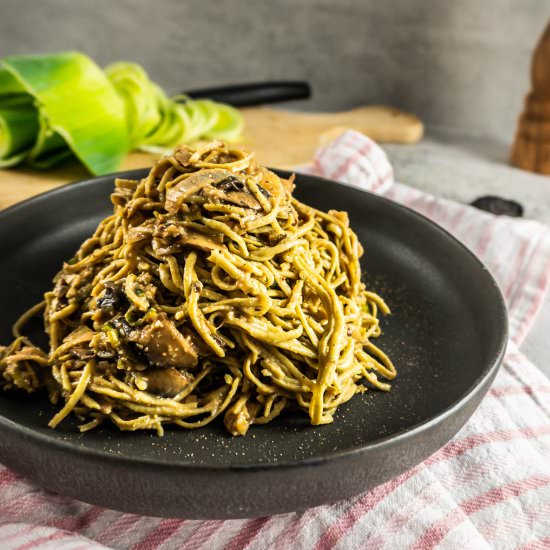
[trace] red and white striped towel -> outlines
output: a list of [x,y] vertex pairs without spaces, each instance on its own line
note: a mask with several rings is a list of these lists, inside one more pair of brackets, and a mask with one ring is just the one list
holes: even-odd
[[60,549],[87,550],[103,548],[146,549],[258,549],[400,548],[537,549],[550,548],[550,381],[519,351],[550,284],[550,228],[536,222],[493,216],[467,206],[440,199],[394,182],[392,170],[381,148],[363,136],[351,130],[320,151],[308,171],[384,195],[421,212],[452,232],[481,257],[499,282],[508,304],[510,319],[510,343],[503,366],[486,398],[468,423],[451,442],[420,465],[378,488],[352,499],[298,513],[249,520],[207,521],[150,518],[104,509],[45,492],[5,468],[0,468],[0,549]]

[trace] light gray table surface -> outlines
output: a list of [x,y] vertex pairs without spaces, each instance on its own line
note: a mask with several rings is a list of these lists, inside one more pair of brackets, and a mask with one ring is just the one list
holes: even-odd
[[[519,170],[510,166],[507,161],[510,144],[483,138],[476,138],[446,130],[431,129],[422,141],[415,145],[387,145],[383,146],[394,168],[396,180],[441,197],[467,203],[478,197],[491,194],[518,201],[525,207],[524,217],[550,224],[550,176],[542,176]],[[550,377],[550,294],[548,294],[531,331],[521,348],[536,366]]]

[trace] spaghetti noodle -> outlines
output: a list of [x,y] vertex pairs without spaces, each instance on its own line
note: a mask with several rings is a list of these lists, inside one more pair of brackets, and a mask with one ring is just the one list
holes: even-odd
[[[0,350],[1,383],[6,389],[17,388],[32,392],[46,387],[53,403],[64,403],[49,424],[53,429],[73,411],[84,423],[79,428],[86,432],[108,419],[122,430],[155,429],[161,435],[165,424],[174,424],[187,428],[200,428],[223,414],[225,426],[232,435],[244,435],[251,424],[267,423],[290,407],[304,410],[314,425],[330,423],[338,406],[370,387],[386,390],[397,373],[388,356],[372,342],[381,332],[377,312],[390,312],[383,299],[362,284],[359,260],[363,250],[344,212],[321,212],[292,198],[293,178],[283,179],[258,164],[249,152],[214,141],[197,149],[185,146],[157,162],[146,177],[138,181],[117,178],[112,198],[114,213],[101,222],[94,233],[55,277],[53,290],[45,293],[44,302],[31,310],[14,326],[15,341]],[[21,334],[21,325],[42,307],[51,346],[48,355]]]

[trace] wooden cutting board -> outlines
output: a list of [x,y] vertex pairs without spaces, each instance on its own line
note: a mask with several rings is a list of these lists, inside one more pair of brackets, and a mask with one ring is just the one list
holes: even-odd
[[289,168],[310,162],[316,149],[321,145],[335,138],[347,129],[354,129],[381,143],[414,143],[421,139],[423,132],[423,124],[417,117],[394,108],[374,106],[370,106],[337,113],[311,113],[280,111],[265,107],[245,110],[246,123],[244,139],[244,144],[255,152],[259,161],[274,167]]
[[[267,107],[244,109],[245,129],[242,144],[256,153],[258,160],[262,163],[273,167],[290,168],[308,163],[312,158],[316,148],[341,134],[346,129],[350,128],[360,131],[378,142],[415,143],[423,136],[423,123],[415,116],[393,108],[373,106],[369,106],[338,113],[308,113],[277,110]],[[43,172],[21,168],[9,170],[0,170],[0,209],[29,197],[70,182],[90,177],[82,167],[73,165]],[[124,161],[121,170],[150,166],[156,156],[143,153],[131,153]]]

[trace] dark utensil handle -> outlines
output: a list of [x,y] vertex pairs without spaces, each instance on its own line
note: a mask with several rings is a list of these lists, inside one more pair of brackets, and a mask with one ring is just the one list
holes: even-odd
[[306,99],[311,97],[311,89],[309,83],[302,81],[276,81],[272,82],[262,82],[216,87],[187,91],[185,95],[195,99],[206,98],[232,105],[236,107],[241,107],[301,99]]

